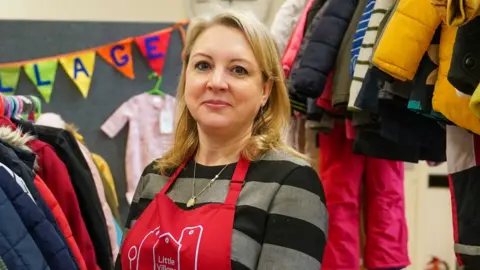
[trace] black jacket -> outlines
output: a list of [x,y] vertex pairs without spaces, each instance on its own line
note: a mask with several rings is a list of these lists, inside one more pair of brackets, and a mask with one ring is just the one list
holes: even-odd
[[477,86],[480,82],[480,17],[476,17],[474,20],[465,25],[458,28],[454,47],[451,61],[451,65],[448,74],[448,80],[456,89],[468,95],[472,95]]

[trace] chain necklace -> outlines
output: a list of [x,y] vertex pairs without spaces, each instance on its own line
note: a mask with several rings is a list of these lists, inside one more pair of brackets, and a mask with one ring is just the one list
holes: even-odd
[[218,178],[221,173],[227,168],[229,164],[225,165],[219,173],[214,176],[202,190],[195,195],[196,166],[197,164],[195,160],[194,167],[194,178],[192,182],[192,194],[191,198],[187,201],[187,205],[186,203],[187,208],[190,208],[194,206],[198,197],[199,196],[205,191],[212,186],[212,185]]

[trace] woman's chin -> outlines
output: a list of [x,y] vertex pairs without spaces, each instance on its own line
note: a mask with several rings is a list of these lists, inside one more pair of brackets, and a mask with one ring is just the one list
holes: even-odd
[[232,121],[219,119],[209,119],[204,121],[198,122],[200,127],[204,130],[206,131],[208,130],[209,132],[214,131],[222,132],[222,130],[229,129],[232,127]]

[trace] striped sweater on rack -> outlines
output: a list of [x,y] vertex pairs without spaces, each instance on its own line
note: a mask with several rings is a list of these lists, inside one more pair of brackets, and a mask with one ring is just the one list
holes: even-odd
[[368,0],[367,4],[364,10],[359,22],[355,33],[353,39],[351,53],[350,75],[353,76],[355,67],[357,60],[365,35],[367,31],[369,22],[375,5],[375,0]]
[[370,59],[372,57],[375,43],[379,32],[379,26],[388,10],[393,6],[395,0],[376,0],[370,18],[356,62],[350,89],[350,95],[348,105],[348,110],[359,110],[354,105],[356,99],[362,86],[366,74],[369,67]]

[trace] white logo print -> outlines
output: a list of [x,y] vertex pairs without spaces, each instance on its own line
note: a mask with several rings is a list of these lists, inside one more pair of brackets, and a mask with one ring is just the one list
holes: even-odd
[[[133,246],[128,250],[129,268],[131,270],[149,269],[156,270],[197,270],[198,266],[198,256],[203,229],[203,226],[187,227],[183,229],[178,240],[169,232],[162,233],[159,226],[147,233],[138,246]],[[184,252],[188,250],[190,252]]]

